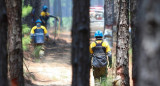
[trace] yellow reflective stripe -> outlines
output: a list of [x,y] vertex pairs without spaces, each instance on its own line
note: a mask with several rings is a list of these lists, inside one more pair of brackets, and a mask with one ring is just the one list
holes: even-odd
[[45,16],[45,12],[41,12],[41,16]]
[[111,49],[108,43],[109,42],[104,42],[103,41],[102,46],[106,48],[106,52],[107,54],[110,50],[111,52]]
[[[105,47],[106,48],[106,52],[107,54],[110,50],[111,52],[111,49],[108,43],[108,41],[107,43],[106,41],[102,43],[102,47]],[[97,43],[93,42],[90,44],[90,48],[89,49],[91,54],[93,54],[93,52],[92,48],[96,46],[96,44]],[[99,41],[95,41],[99,43],[100,42],[102,42],[102,40],[97,40]]]
[[47,34],[48,33],[47,29],[43,26],[40,27],[42,28],[37,28],[37,26],[34,26],[31,30],[30,34],[31,33],[32,34],[36,33],[33,31],[36,29],[43,29],[44,30],[44,34]]
[[32,34],[36,33],[34,31],[37,27],[38,26],[34,26],[31,30],[30,34],[31,33]]
[[41,16],[48,16],[51,15],[47,12],[41,12]]
[[93,41],[90,45],[90,49],[89,49],[91,54],[93,54],[93,52],[92,48],[96,46],[96,43],[94,42]]
[[47,34],[48,33],[47,29],[43,26],[40,27],[44,30],[44,34]]

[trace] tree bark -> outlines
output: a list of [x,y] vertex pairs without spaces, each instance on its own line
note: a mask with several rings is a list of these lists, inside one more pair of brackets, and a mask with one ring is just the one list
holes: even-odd
[[117,56],[116,54],[117,60],[116,58],[117,62],[116,61],[117,65],[117,71],[121,71],[119,73],[121,77],[122,81],[121,86],[129,86],[129,75],[128,64],[129,58],[128,54],[129,46],[129,18],[128,11],[129,7],[128,0],[120,0],[120,12],[119,16],[120,14],[119,18],[117,36],[117,46],[116,50],[117,52]]
[[[66,17],[71,17],[72,16],[71,11],[72,13],[72,0],[66,0]],[[63,11],[62,12],[63,14]]]
[[119,5],[119,0],[114,0],[114,25],[117,25],[119,17],[119,7],[120,3]]
[[98,6],[103,6],[104,4],[104,0],[98,0]]
[[53,12],[55,16],[59,15],[57,13],[57,5],[56,7],[57,3],[57,0],[54,0],[53,9],[54,9]]
[[60,20],[61,20],[60,25],[62,26],[63,21],[62,20],[62,11],[61,0],[58,0],[59,5],[58,3],[58,9]]
[[138,39],[139,41],[138,33],[139,35],[137,28],[137,15],[136,17],[137,13],[137,8],[138,10],[137,4],[137,0],[131,0],[131,22],[132,34],[131,38],[132,36],[132,74],[133,86],[138,86],[136,85],[137,81],[137,76],[138,78],[137,74],[138,68],[137,69],[138,65],[137,62],[138,64],[138,58],[137,60],[139,47],[138,46],[139,42]]
[[[30,14],[28,15],[22,19],[22,24],[26,24],[31,28],[33,25],[32,17],[32,13],[28,13]],[[24,6],[29,6],[30,5],[31,7],[31,2],[33,1],[29,0],[24,0]]]
[[1,52],[0,59],[0,86],[8,86],[8,76],[7,73],[8,75],[7,69],[8,67],[7,62],[8,64],[7,57],[8,59],[7,48],[7,28],[8,30],[7,25],[8,25],[7,18],[6,5],[4,0],[0,1],[0,11],[1,9],[0,16],[0,40],[1,38],[0,43],[0,49],[1,47],[0,52]]
[[138,85],[136,86],[159,86],[160,84],[159,79],[160,81],[160,63],[159,65],[160,57],[160,37],[160,22],[159,15],[160,17],[160,12],[158,8],[160,8],[160,4],[159,6],[160,1],[158,0],[152,1],[154,0],[139,0],[143,2],[138,2],[138,6],[141,6],[139,10],[137,15],[139,20],[138,23],[138,30],[139,28],[141,35],[140,33],[139,37],[141,41],[139,43],[140,47],[139,56],[137,57],[139,61],[138,62],[138,79],[137,81]]
[[109,43],[110,46],[112,46],[112,39],[113,41],[112,37],[113,39],[112,35],[112,31],[114,20],[114,0],[105,0],[104,9],[104,20],[105,18],[104,22],[105,20],[104,25],[105,25],[104,28],[104,39],[106,39]]
[[39,19],[40,14],[42,10],[41,4],[41,0],[31,0],[31,5],[33,9],[35,12],[33,16],[34,16],[33,20],[33,24],[35,24],[35,22],[38,18]]
[[72,33],[72,74],[73,72],[72,81],[72,86],[89,86],[90,69],[90,64],[89,49],[89,38],[90,33],[89,24],[89,8],[90,0],[73,0],[73,16]]
[[24,0],[24,6],[26,6],[30,5],[30,0]]
[[[113,26],[114,16],[114,0],[105,0],[104,11],[105,21],[105,25],[108,26]],[[108,28],[106,27],[105,27],[106,29]]]
[[22,30],[21,23],[22,1],[20,0],[6,0],[7,11],[8,21],[8,47],[9,63],[9,72],[10,78],[12,82],[11,84],[16,86],[24,86],[23,68],[23,58],[22,41]]

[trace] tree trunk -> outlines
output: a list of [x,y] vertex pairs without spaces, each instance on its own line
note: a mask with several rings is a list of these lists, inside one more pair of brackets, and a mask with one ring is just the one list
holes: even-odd
[[24,0],[24,6],[26,6],[30,5],[30,0]]
[[66,17],[71,17],[72,16],[71,11],[72,13],[72,0],[66,0]]
[[120,3],[119,5],[119,0],[114,0],[114,25],[117,25],[119,17],[119,7]]
[[105,0],[104,11],[105,23],[106,27],[104,28],[108,29],[107,25],[108,26],[113,26],[114,16],[114,0]]
[[35,22],[38,18],[39,19],[40,14],[42,9],[41,4],[41,0],[31,0],[31,5],[34,11],[35,11],[33,17],[33,24],[35,24]]
[[72,17],[72,12],[73,8],[72,10],[73,5],[73,1],[71,0],[70,0],[69,13],[69,17]]
[[7,73],[8,75],[7,69],[8,67],[7,62],[8,64],[7,57],[8,59],[7,48],[7,28],[8,30],[7,25],[8,25],[7,20],[6,5],[4,0],[3,0],[1,1],[0,2],[0,11],[1,9],[0,16],[0,40],[1,38],[0,43],[0,49],[1,47],[0,52],[1,52],[0,59],[0,78],[1,82],[0,80],[0,86],[8,86],[8,78],[6,77],[8,77]]
[[53,9],[54,9],[53,12],[55,16],[58,16],[57,9],[57,0],[54,0]]
[[105,20],[104,25],[105,25],[104,28],[104,39],[106,39],[109,43],[110,46],[112,46],[112,31],[114,20],[114,0],[105,0],[104,9],[104,20],[105,18],[104,22]]
[[[27,24],[28,27],[29,25],[30,29],[33,25],[32,17],[32,13],[28,13],[30,14],[28,15],[22,19],[22,24]],[[31,0],[24,0],[24,6],[27,6],[31,5],[32,0],[31,2]]]
[[138,1],[138,6],[141,6],[139,10],[138,8],[138,13],[137,15],[139,20],[138,23],[138,29],[139,29],[141,34],[140,35],[139,37],[141,41],[139,42],[140,48],[139,52],[140,55],[137,57],[139,61],[138,62],[138,79],[137,81],[138,85],[136,86],[159,86],[160,84],[159,79],[160,81],[160,63],[159,65],[160,57],[160,22],[159,15],[160,17],[160,12],[158,8],[160,8],[160,4],[159,6],[160,1],[158,0],[155,1],[151,0],[139,0],[143,2],[140,2]]
[[23,68],[23,58],[22,41],[22,35],[21,18],[22,7],[21,4],[22,6],[22,1],[20,0],[6,0],[7,11],[8,21],[8,47],[9,63],[9,68],[10,78],[12,82],[11,84],[15,86],[24,86]]
[[137,23],[137,16],[136,18],[137,10],[137,0],[131,0],[131,21],[132,35],[132,72],[133,86],[136,86],[137,78],[138,76],[137,75],[138,67],[137,69],[138,65],[137,62],[138,64],[138,58],[137,60],[138,54],[138,49],[139,51],[138,43],[139,45],[138,39],[140,38],[138,38]]
[[98,0],[98,6],[103,6],[104,4],[104,0]]
[[53,16],[54,14],[53,15],[54,8],[54,0],[49,0],[50,6],[50,12]]
[[73,72],[72,81],[72,86],[89,86],[90,69],[90,65],[89,48],[89,38],[90,33],[89,24],[89,8],[90,0],[73,0],[73,18],[72,35],[72,74]]
[[49,1],[49,0],[41,0],[41,9],[44,5],[48,6],[48,12],[50,8]]
[[61,4],[61,0],[54,0],[54,7],[55,11],[54,9],[54,15],[60,17],[60,19],[61,23],[60,23],[62,27],[62,13]]
[[118,25],[117,38],[117,46],[116,50],[117,52],[117,56],[116,54],[117,60],[116,58],[117,62],[116,61],[117,65],[117,71],[118,73],[121,77],[122,81],[121,86],[129,86],[129,75],[128,64],[129,58],[128,54],[129,46],[129,21],[128,8],[129,10],[128,0],[120,0],[120,13]]

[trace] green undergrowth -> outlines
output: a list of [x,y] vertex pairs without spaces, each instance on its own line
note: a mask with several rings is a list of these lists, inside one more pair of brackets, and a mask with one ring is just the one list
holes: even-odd
[[29,34],[29,33],[31,29],[26,25],[28,24],[23,24],[22,27],[22,34]]
[[22,11],[22,18],[26,17],[30,12],[31,14],[32,8],[33,7],[29,5],[27,6],[23,6]]
[[28,50],[28,44],[32,43],[31,42],[30,36],[26,36],[22,38],[22,42],[23,48],[24,51]]
[[[23,24],[22,27],[22,36],[23,34],[22,41],[22,47],[24,51],[28,50],[28,44],[32,43],[31,42],[30,35],[29,36],[30,28],[26,25],[28,24]],[[30,5],[26,6],[23,5],[22,12],[22,18],[25,18],[30,12],[31,14],[32,8]]]
[[31,42],[30,35],[29,36],[30,30],[30,28],[25,24],[23,24],[22,27],[22,34],[24,35],[22,39],[22,46],[24,51],[28,50],[28,46]]

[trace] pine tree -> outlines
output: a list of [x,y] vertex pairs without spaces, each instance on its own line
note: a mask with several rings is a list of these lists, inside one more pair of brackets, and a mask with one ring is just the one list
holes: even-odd
[[8,47],[9,67],[9,75],[12,82],[11,84],[17,86],[24,86],[23,68],[23,58],[22,41],[22,27],[21,22],[22,6],[22,1],[20,0],[5,0],[6,2],[7,11],[8,21],[8,44],[7,48]]
[[8,30],[7,25],[8,25],[7,18],[6,5],[4,0],[1,0],[0,3],[0,11],[1,9],[0,16],[0,49],[1,47],[0,52],[1,52],[0,59],[0,86],[8,86],[8,75],[6,74],[8,74],[7,70],[8,66],[7,64],[8,62],[7,57],[8,59],[7,48],[7,28]]
[[136,86],[137,80],[138,75],[137,77],[138,67],[137,69],[138,65],[137,62],[138,64],[138,59],[137,56],[138,58],[138,53],[139,47],[138,46],[139,44],[138,39],[139,41],[138,33],[139,35],[137,28],[137,15],[136,17],[137,13],[137,0],[131,0],[131,21],[132,35],[132,72],[133,86]]
[[89,48],[89,36],[90,32],[89,25],[89,8],[90,0],[73,0],[73,17],[72,34],[72,69],[73,67],[72,72],[73,73],[72,80],[72,86],[89,86],[90,69],[90,65]]
[[117,54],[116,53],[117,60],[116,58],[117,62],[115,63],[117,63],[116,68],[117,66],[117,71],[121,71],[119,73],[121,77],[122,81],[121,86],[129,86],[129,75],[128,64],[129,58],[128,54],[129,46],[129,15],[128,11],[129,7],[127,6],[129,6],[128,2],[129,4],[128,0],[120,0],[120,6],[119,10],[120,8],[119,12],[120,11],[118,24],[117,37],[117,44],[116,48],[117,46],[116,50]]
[[139,36],[138,34],[139,40],[140,40],[138,44],[139,44],[139,54],[137,58],[138,58],[138,72],[137,86],[159,86],[160,84],[159,79],[160,81],[160,63],[159,65],[160,57],[160,39],[159,41],[160,33],[160,18],[159,20],[160,12],[159,10],[160,6],[159,4],[160,2],[159,0],[152,1],[154,0],[139,0],[137,1],[138,11],[137,16],[138,22],[137,20],[138,28],[137,28],[139,31]]

